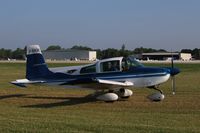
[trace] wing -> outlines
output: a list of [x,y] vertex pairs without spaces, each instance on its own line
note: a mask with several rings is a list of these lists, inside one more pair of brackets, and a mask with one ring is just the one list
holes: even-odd
[[80,88],[86,88],[90,89],[103,90],[112,89],[116,89],[120,87],[125,87],[123,88],[132,87],[135,85],[132,82],[128,81],[122,81],[106,80],[97,78],[93,79],[94,78],[90,78],[84,81],[80,80],[81,79],[77,80],[76,79],[74,80],[68,81],[59,85],[61,85],[65,86],[63,85],[70,86],[68,85],[74,86],[78,86]]
[[131,82],[127,81],[122,82],[118,81],[106,80],[100,79],[96,79],[97,82],[103,84],[112,85],[117,86],[130,87],[135,85]]

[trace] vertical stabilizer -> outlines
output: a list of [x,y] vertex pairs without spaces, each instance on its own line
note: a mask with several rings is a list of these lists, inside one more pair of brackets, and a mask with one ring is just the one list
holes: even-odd
[[26,66],[26,78],[30,80],[31,79],[39,79],[47,77],[51,74],[53,73],[48,69],[47,64],[46,64],[43,56],[39,45],[30,45],[28,46],[27,47],[27,51],[26,55],[27,59]]

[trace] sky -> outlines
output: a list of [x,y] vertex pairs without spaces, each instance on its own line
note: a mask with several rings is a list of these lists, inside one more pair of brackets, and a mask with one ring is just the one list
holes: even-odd
[[46,49],[49,45],[59,45],[65,48],[69,48],[75,45],[82,45],[94,48],[104,49],[109,48],[116,48],[120,49],[124,43],[127,49],[131,50],[138,47],[152,48],[157,49],[175,50],[200,48],[200,0],[0,0],[0,48],[15,49],[18,47],[23,48],[27,45],[35,44],[39,44],[42,49]]

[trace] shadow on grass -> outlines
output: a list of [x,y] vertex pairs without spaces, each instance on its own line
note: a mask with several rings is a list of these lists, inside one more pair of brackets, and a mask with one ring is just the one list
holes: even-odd
[[12,98],[17,97],[15,98],[27,96],[27,94],[9,94],[11,95],[6,95],[0,96],[0,100],[10,98]]
[[64,106],[68,106],[79,105],[81,104],[95,102],[96,100],[93,96],[89,95],[88,95],[84,97],[50,97],[42,96],[38,96],[24,97],[26,98],[41,99],[49,99],[64,100],[64,101],[57,102],[53,103],[45,103],[41,104],[29,105],[22,106],[20,107],[27,108],[50,108]]

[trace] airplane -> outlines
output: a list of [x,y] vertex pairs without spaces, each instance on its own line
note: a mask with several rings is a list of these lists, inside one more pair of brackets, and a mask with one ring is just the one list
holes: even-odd
[[172,67],[147,67],[142,64],[131,56],[127,57],[117,57],[99,60],[91,64],[83,65],[79,66],[50,68],[46,64],[39,45],[29,45],[27,47],[26,58],[27,56],[26,65],[26,78],[13,81],[11,83],[20,87],[26,87],[27,84],[54,85],[59,86],[67,88],[85,88],[97,90],[92,95],[98,100],[109,102],[113,102],[119,99],[123,99],[128,98],[133,94],[131,88],[135,87],[146,88],[150,88],[155,90],[159,92],[150,95],[149,99],[153,101],[162,101],[165,97],[162,90],[158,89],[159,85],[165,82],[172,76],[172,90],[175,95],[175,77],[180,71],[179,69],[174,67],[173,59],[172,62]]

